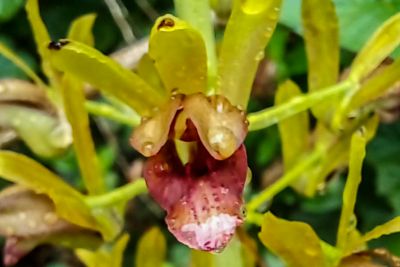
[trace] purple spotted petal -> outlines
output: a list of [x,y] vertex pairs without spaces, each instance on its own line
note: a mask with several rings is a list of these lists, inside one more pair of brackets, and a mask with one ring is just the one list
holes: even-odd
[[243,223],[242,207],[243,203],[242,196],[247,170],[247,161],[245,148],[242,144],[232,156],[224,160],[217,160],[211,156],[201,143],[197,142],[197,149],[193,154],[190,162],[183,166],[178,156],[173,141],[168,141],[158,154],[148,159],[145,168],[145,178],[151,195],[167,212],[166,221],[170,230],[178,240],[192,248],[208,251],[219,251],[225,247],[234,233],[236,227]]

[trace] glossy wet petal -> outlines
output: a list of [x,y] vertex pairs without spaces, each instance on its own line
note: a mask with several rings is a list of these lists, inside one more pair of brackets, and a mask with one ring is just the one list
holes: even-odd
[[187,96],[183,104],[184,110],[193,123],[197,130],[203,144],[211,155],[215,158],[221,160],[230,157],[239,147],[243,142],[248,130],[248,125],[246,120],[245,113],[238,108],[230,104],[230,103],[225,97],[217,95],[206,97],[201,94],[196,94]]
[[150,118],[143,118],[140,126],[136,128],[131,138],[131,145],[138,151],[145,156],[149,157],[155,155],[167,141],[170,130],[171,125],[174,119],[177,112],[181,107],[182,97],[178,96],[173,99],[156,113],[157,114]]
[[246,153],[243,145],[229,158],[225,160],[217,160],[209,154],[202,144],[198,141],[197,150],[193,153],[191,161],[184,166],[177,155],[173,142],[169,141],[156,156],[150,158],[146,164],[144,173],[150,194],[168,213],[166,219],[169,229],[179,241],[195,249],[210,251],[219,251],[225,247],[239,225],[243,222],[242,207],[242,194],[246,177],[247,167]]

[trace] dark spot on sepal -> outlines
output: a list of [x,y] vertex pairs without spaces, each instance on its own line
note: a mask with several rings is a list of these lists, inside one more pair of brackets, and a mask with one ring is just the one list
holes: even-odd
[[48,49],[53,50],[59,50],[64,46],[68,44],[70,42],[67,40],[61,40],[57,41],[51,41],[48,45]]
[[162,28],[167,27],[165,28],[170,28],[175,26],[175,23],[173,19],[169,18],[165,18],[158,24],[157,29],[160,30]]

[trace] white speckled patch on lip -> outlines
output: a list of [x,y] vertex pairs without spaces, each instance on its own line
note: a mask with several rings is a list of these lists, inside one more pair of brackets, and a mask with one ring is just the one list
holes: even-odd
[[186,224],[181,227],[181,232],[191,232],[197,244],[197,248],[208,251],[212,251],[217,250],[224,247],[234,233],[237,225],[241,223],[241,220],[235,216],[230,215],[225,213],[221,213],[223,214],[214,215],[207,219],[204,223],[198,224],[194,223]]

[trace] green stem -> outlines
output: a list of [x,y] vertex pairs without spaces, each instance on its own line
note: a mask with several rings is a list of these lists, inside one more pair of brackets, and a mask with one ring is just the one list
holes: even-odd
[[94,115],[101,116],[121,123],[124,124],[135,127],[139,125],[140,123],[140,118],[139,116],[135,117],[126,115],[117,109],[110,105],[89,100],[85,102],[85,107],[88,112]]
[[144,179],[138,179],[138,180],[123,186],[112,191],[108,193],[103,194],[94,196],[87,196],[85,199],[86,203],[92,208],[97,207],[103,207],[112,206],[129,200],[140,194],[147,193],[147,188]]
[[266,188],[252,199],[247,205],[247,209],[250,214],[257,209],[267,201],[273,197],[291,184],[297,179],[306,171],[318,161],[320,160],[325,150],[321,149],[319,150],[315,150],[304,160],[289,171],[282,177],[276,182],[270,186]]
[[210,94],[214,92],[216,84],[217,72],[217,61],[214,28],[211,15],[211,9],[209,4],[209,0],[174,0],[175,8],[178,16],[190,24],[194,28],[199,31],[202,36],[205,43],[207,53],[208,77],[208,85],[209,89],[207,93]]
[[250,124],[248,129],[251,131],[259,130],[268,127],[296,114],[305,110],[315,105],[324,100],[326,100],[343,92],[355,86],[353,82],[349,80],[347,80],[332,86],[328,87],[328,88],[311,93],[305,95],[292,98],[291,100],[283,104],[262,110],[248,115],[248,119]]
[[246,222],[249,223],[259,226],[261,226],[263,221],[263,215],[259,213],[253,211],[249,211],[247,214],[246,218]]

